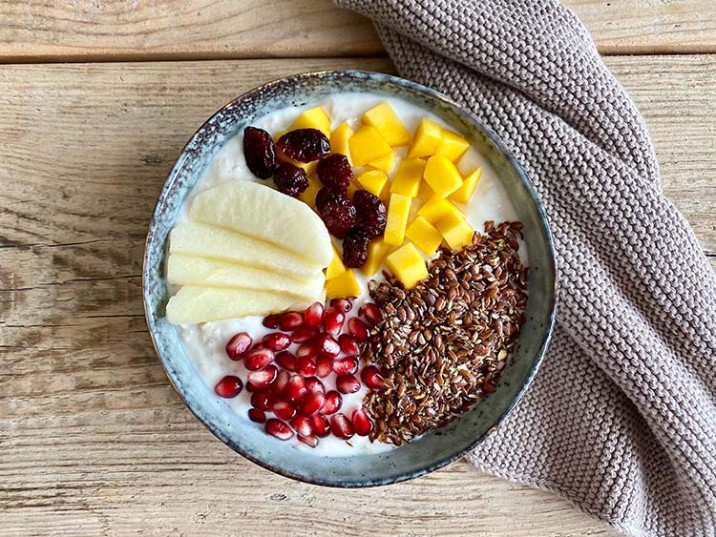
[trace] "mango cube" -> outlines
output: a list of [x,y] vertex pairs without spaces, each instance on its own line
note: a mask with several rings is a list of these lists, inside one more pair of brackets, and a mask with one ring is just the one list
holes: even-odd
[[403,284],[406,289],[412,289],[419,281],[428,278],[428,272],[425,260],[413,244],[409,242],[391,254],[386,259],[386,263],[391,271],[399,281]]
[[444,129],[442,132],[442,139],[434,154],[446,157],[446,158],[452,162],[456,162],[467,150],[470,146],[469,142],[454,132]]
[[406,229],[406,237],[424,251],[428,255],[434,254],[442,241],[442,236],[439,230],[436,228],[422,216],[418,216]]
[[385,171],[387,173],[391,173],[395,165],[395,151],[392,151],[387,155],[369,163],[369,166],[381,170]]
[[416,132],[414,141],[407,154],[407,158],[428,157],[434,154],[442,140],[442,127],[436,122],[426,118],[421,120]]
[[366,263],[363,266],[361,270],[368,276],[372,276],[376,274],[380,268],[386,256],[391,249],[391,245],[385,243],[383,239],[378,239],[371,242],[368,247],[368,255]]
[[335,278],[346,271],[346,269],[342,261],[341,256],[333,245],[333,251],[334,255],[333,258],[326,269],[325,277],[327,281]]
[[422,182],[423,175],[426,165],[425,160],[416,158],[414,159],[405,159],[399,165],[394,177],[390,188],[390,192],[404,195],[413,198],[417,196]]
[[353,136],[354,132],[349,126],[347,122],[344,122],[333,131],[330,136],[330,148],[331,152],[345,155],[348,158],[349,162],[351,161],[349,145],[349,139]]
[[331,134],[331,120],[324,110],[320,107],[315,107],[301,113],[288,130],[291,131],[301,129],[316,129],[324,133],[328,138]]
[[357,181],[363,188],[384,201],[386,200],[386,186],[388,183],[388,176],[384,170],[368,170],[362,173],[357,177]]
[[393,151],[391,147],[375,127],[369,125],[365,125],[360,128],[355,133],[349,140],[350,155],[354,166],[363,166],[371,162],[386,156]]
[[356,278],[353,270],[349,269],[331,280],[326,281],[325,287],[327,300],[328,299],[359,296],[362,292],[362,288]]
[[482,175],[483,170],[482,167],[478,167],[464,178],[462,186],[450,195],[450,199],[458,203],[467,204],[473,194]]
[[388,102],[383,102],[364,113],[362,120],[364,124],[374,126],[391,146],[397,146],[406,145],[411,142],[411,134],[402,123]]
[[453,250],[457,250],[471,243],[475,232],[468,222],[461,216],[453,214],[447,214],[436,223],[435,225],[442,235],[449,247]]
[[434,192],[430,186],[424,181],[422,181],[420,187],[417,197],[417,199],[423,204],[430,200],[430,199],[434,197],[439,198],[439,196],[436,196]]
[[394,193],[390,197],[386,226],[384,233],[384,240],[386,244],[400,246],[403,242],[407,223],[410,212],[412,197]]
[[315,204],[316,198],[318,192],[322,186],[320,182],[308,176],[309,185],[305,191],[299,195],[299,199],[310,206],[310,207],[315,208]]
[[461,211],[452,203],[446,199],[436,196],[435,196],[418,209],[417,215],[424,217],[429,223],[434,224],[445,216],[451,214],[459,217],[463,216]]
[[439,155],[434,155],[427,160],[423,176],[425,180],[437,195],[444,197],[459,189],[462,185],[462,176],[456,166],[450,160],[443,156]]

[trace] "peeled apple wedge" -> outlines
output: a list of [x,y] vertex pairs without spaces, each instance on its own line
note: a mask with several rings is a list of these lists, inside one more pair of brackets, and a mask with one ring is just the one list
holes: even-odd
[[215,287],[183,286],[178,293],[170,298],[166,308],[166,317],[169,322],[175,325],[190,324],[242,317],[252,315],[263,315],[280,312],[290,308],[306,306],[311,301],[303,301],[291,295],[252,290]]
[[286,274],[301,278],[309,278],[324,268],[282,248],[254,238],[217,227],[193,222],[186,222],[176,226],[170,233],[170,254],[180,254],[211,258],[236,264],[265,270],[270,273]]
[[167,279],[170,284],[179,285],[209,286],[236,288],[264,291],[282,292],[310,300],[315,300],[322,292],[325,281],[322,271],[318,271],[312,278],[296,278],[288,275],[268,273],[264,270],[206,258],[176,254],[169,254],[167,264]]
[[234,180],[199,193],[191,203],[190,218],[194,221],[230,229],[247,236],[271,243],[304,258],[310,263],[325,267],[329,264],[333,256],[333,251],[329,234],[322,220],[306,203],[281,193],[266,186],[248,180]]

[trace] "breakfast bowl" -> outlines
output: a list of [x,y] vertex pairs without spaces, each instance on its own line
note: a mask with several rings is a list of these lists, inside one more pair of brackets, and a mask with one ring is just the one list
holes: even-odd
[[[279,474],[313,484],[342,487],[363,487],[389,484],[420,476],[442,467],[467,453],[496,428],[527,390],[538,369],[553,330],[556,293],[555,253],[548,222],[538,197],[524,170],[492,131],[452,100],[424,86],[387,74],[358,71],[337,71],[300,74],[265,84],[233,100],[204,123],[185,146],[166,181],[153,214],[146,245],[143,274],[143,289],[146,318],[156,351],[173,386],[194,415],[227,446],[252,461]],[[166,276],[171,231],[187,218],[187,205],[218,181],[232,181],[234,175],[246,172],[222,156],[229,150],[238,152],[238,141],[244,130],[268,117],[278,119],[271,125],[285,133],[288,121],[318,103],[333,103],[349,109],[361,101],[373,104],[389,99],[397,109],[418,110],[451,130],[454,138],[467,141],[479,156],[482,168],[489,170],[493,193],[499,191],[509,200],[509,214],[520,222],[520,242],[529,254],[529,272],[525,271],[526,308],[520,315],[519,333],[488,394],[443,425],[417,434],[409,441],[383,449],[364,438],[340,443],[342,448],[312,452],[304,446],[267,435],[261,425],[248,419],[238,402],[217,395],[217,362],[224,360],[229,368],[235,364],[219,353],[208,353],[198,360],[202,343],[224,349],[227,334],[218,330],[208,331],[202,322],[187,328],[180,325],[188,319],[194,321],[191,303],[182,310],[183,318],[170,303],[177,287]],[[502,198],[489,198],[484,214],[490,216],[502,206]],[[245,207],[259,219],[272,211]],[[221,306],[196,306],[197,311],[203,307],[212,314]],[[287,109],[287,119],[275,113]],[[174,316],[173,325],[167,317],[168,310]],[[327,441],[323,446],[338,446]]]

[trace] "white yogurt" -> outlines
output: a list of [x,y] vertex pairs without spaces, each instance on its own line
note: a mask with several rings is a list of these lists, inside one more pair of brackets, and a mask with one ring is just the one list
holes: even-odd
[[[229,339],[238,332],[246,331],[258,342],[269,330],[262,326],[262,317],[241,318],[181,326],[179,330],[185,348],[206,383],[211,389],[224,375],[233,374],[245,380],[247,372],[241,362],[233,362],[226,356],[225,347]],[[303,110],[321,105],[332,120],[332,129],[346,121],[355,131],[363,113],[373,106],[388,100],[403,123],[413,133],[422,118],[427,117],[447,127],[439,118],[403,100],[361,93],[344,93],[330,96],[318,103],[297,107],[289,107],[269,114],[254,122],[253,126],[264,129],[273,135],[288,128]],[[457,165],[464,175],[479,166],[483,168],[482,176],[469,204],[463,208],[467,218],[475,230],[482,231],[485,221],[492,220],[496,222],[517,220],[517,214],[504,189],[486,160],[475,149],[470,148]],[[243,134],[238,134],[216,155],[184,204],[179,217],[180,222],[188,220],[188,210],[195,195],[204,190],[233,180],[249,180],[268,183],[255,178],[248,169],[243,154]],[[297,448],[319,456],[349,456],[358,453],[374,453],[395,449],[393,445],[377,442],[371,443],[367,438],[356,436],[347,441],[331,436],[320,439],[317,448],[311,448],[293,439]],[[261,427],[248,419],[250,395],[245,389],[239,396],[228,401],[234,410],[246,420],[246,426]],[[363,387],[359,392],[343,396],[342,412],[350,417],[354,409],[360,406],[367,390]],[[355,304],[352,313],[356,312],[361,303],[368,299],[367,286],[368,278],[355,271],[365,291]],[[527,265],[527,247],[520,240],[520,258]],[[396,166],[405,155],[406,148],[396,150]],[[333,381],[328,378],[322,379],[327,390],[336,389]],[[268,436],[266,441],[276,441]]]

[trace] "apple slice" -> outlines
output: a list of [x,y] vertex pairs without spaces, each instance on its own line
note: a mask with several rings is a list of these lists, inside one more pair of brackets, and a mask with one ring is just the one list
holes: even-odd
[[175,325],[190,324],[256,315],[263,315],[280,312],[289,309],[302,309],[311,302],[299,299],[292,295],[252,290],[215,287],[183,286],[178,293],[170,298],[166,308],[166,316],[168,321]]
[[267,186],[248,180],[234,180],[199,193],[191,203],[190,218],[195,221],[227,228],[238,232],[279,246],[324,268],[329,264],[333,255],[329,233],[319,216],[307,205],[301,201],[281,193]]
[[179,285],[208,286],[238,288],[265,291],[281,292],[309,300],[315,300],[321,294],[325,281],[323,272],[319,270],[311,278],[298,278],[281,274],[267,274],[266,270],[243,266],[212,259],[178,254],[170,254],[167,263],[167,279],[170,284]]
[[274,273],[290,275],[301,278],[309,278],[315,276],[316,272],[322,270],[321,266],[296,255],[272,244],[218,227],[191,222],[178,224],[171,232],[169,253],[173,253],[212,258],[217,260],[235,263],[239,265],[261,269]]

